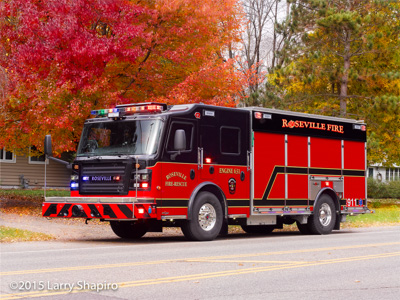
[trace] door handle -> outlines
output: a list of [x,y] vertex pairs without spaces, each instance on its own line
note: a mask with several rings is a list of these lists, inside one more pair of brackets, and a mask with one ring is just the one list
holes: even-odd
[[203,169],[203,148],[200,148],[199,146],[198,151],[198,167],[199,171],[201,169]]
[[247,151],[247,171],[253,170],[252,169],[252,162],[251,155],[252,155],[251,151]]

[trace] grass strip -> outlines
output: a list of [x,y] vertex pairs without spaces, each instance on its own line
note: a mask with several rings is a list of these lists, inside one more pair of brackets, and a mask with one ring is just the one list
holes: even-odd
[[356,228],[360,227],[381,226],[400,225],[400,205],[391,205],[389,206],[383,206],[374,209],[375,213],[366,214],[353,217],[348,217],[345,223],[343,223],[343,228],[350,227]]
[[[42,198],[45,192],[41,189],[0,189],[0,197],[25,197],[38,198]],[[49,197],[60,197],[67,196],[71,195],[69,190],[61,190],[47,189],[46,192],[46,196]]]
[[9,227],[4,226],[0,226],[0,242],[3,243],[21,242],[32,241],[45,241],[52,240],[55,238],[52,236],[47,234],[29,231],[30,230],[25,230]]

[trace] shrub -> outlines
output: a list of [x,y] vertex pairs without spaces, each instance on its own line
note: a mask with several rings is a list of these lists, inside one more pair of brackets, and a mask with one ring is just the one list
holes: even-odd
[[400,181],[379,182],[371,178],[368,178],[367,187],[368,194],[368,198],[380,199],[385,198],[389,198],[400,199]]

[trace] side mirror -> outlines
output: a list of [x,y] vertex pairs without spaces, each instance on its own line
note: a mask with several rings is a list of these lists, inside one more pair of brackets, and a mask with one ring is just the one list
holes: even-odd
[[45,136],[44,145],[44,154],[48,156],[52,156],[52,148],[51,135],[47,135]]
[[179,151],[185,150],[186,148],[186,135],[184,130],[183,129],[180,129],[176,130],[174,138],[174,150]]

